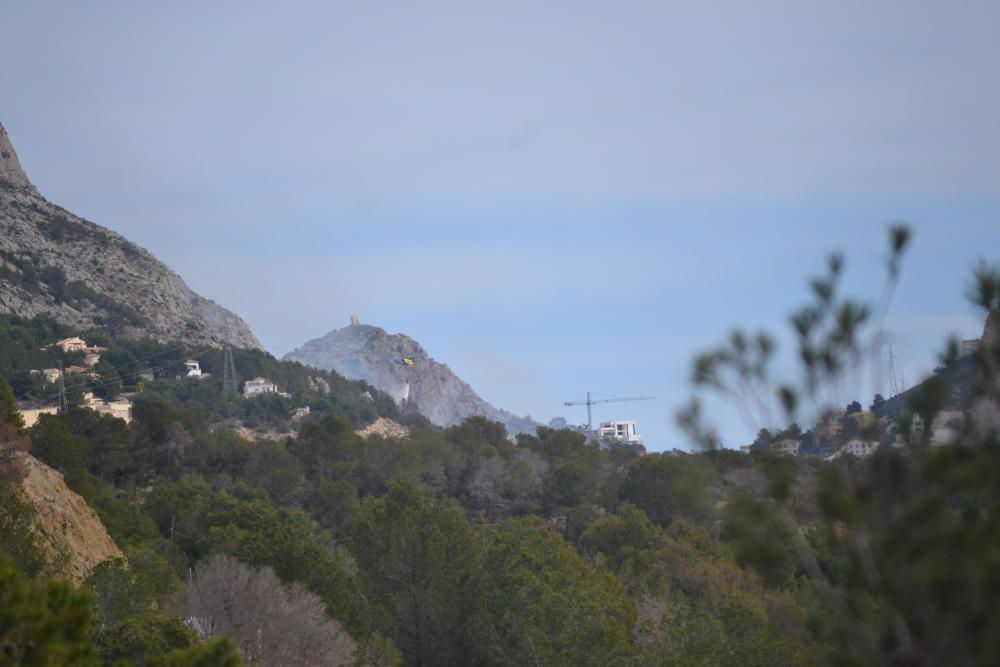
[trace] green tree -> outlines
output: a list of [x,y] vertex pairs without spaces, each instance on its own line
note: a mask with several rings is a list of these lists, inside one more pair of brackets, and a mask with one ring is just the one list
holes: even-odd
[[13,393],[10,386],[4,378],[0,375],[0,424],[5,424],[16,432],[23,433],[24,426],[24,422],[19,410]]
[[236,646],[229,638],[222,637],[211,640],[204,645],[196,645],[186,649],[176,649],[167,654],[164,658],[164,667],[242,667],[244,662]]
[[594,470],[583,462],[576,460],[570,460],[555,466],[545,484],[544,497],[546,505],[550,508],[571,508],[594,500],[598,490],[598,483]]
[[[33,455],[40,460],[62,473],[68,486],[86,499],[93,496],[97,488],[97,483],[89,469],[91,453],[91,443],[86,437],[72,433],[67,427],[69,419],[62,415],[43,415],[30,430]],[[72,408],[70,412],[84,412],[83,408]]]
[[606,666],[628,664],[632,650],[631,632],[635,622],[635,607],[621,583],[607,570],[589,567],[564,539],[536,518],[509,520],[495,534],[482,566],[480,588],[472,630],[471,650],[481,664],[499,665]]
[[301,511],[276,509],[263,496],[244,487],[237,487],[233,496],[215,493],[205,481],[186,478],[176,483],[161,481],[147,497],[146,508],[163,535],[185,555],[189,567],[214,552],[227,553],[252,566],[271,566],[283,581],[301,583],[322,598],[332,616],[351,624],[357,622],[354,599],[355,583],[345,570],[343,559],[314,534],[311,520]]
[[679,457],[666,454],[646,455],[630,469],[620,491],[621,498],[642,509],[654,523],[665,526],[676,518],[683,516],[699,520],[707,519],[712,511],[703,490],[713,479],[714,473],[701,462],[691,457]]
[[90,612],[88,596],[76,591],[68,583],[53,581],[28,581],[4,555],[0,553],[0,644],[2,651],[0,665],[23,665],[33,667],[60,667],[66,665],[99,665],[97,654],[89,639]]
[[110,400],[115,398],[122,389],[122,381],[117,370],[109,361],[102,359],[94,369],[99,375],[99,380],[98,387],[93,391],[104,398]]
[[36,577],[47,569],[48,560],[44,546],[35,524],[36,510],[30,503],[24,500],[14,482],[0,479],[0,554],[5,554],[20,571],[30,577]]
[[193,632],[186,627],[180,619],[146,611],[147,612],[134,612],[125,617],[117,624],[98,634],[97,645],[102,659],[108,664],[118,664],[122,663],[136,667],[164,667],[170,663],[168,656],[171,652],[188,650],[198,645],[197,639]]
[[0,377],[0,480],[17,480],[24,472],[19,458],[21,453],[28,449],[28,442],[24,436],[24,421],[19,411],[12,390],[1,375]]
[[466,628],[475,592],[472,579],[481,569],[481,551],[476,535],[454,503],[429,497],[420,485],[410,480],[402,480],[393,484],[385,498],[364,500],[349,527],[349,546],[358,566],[364,594],[371,607],[368,611],[379,631],[392,639],[402,652],[406,664],[422,666],[464,663]]

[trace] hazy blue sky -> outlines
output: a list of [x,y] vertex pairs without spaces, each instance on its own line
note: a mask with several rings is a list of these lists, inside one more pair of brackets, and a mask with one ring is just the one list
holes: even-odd
[[[995,2],[479,3],[33,2],[0,4],[0,115],[31,177],[46,197],[148,247],[202,293],[243,315],[275,355],[348,322],[350,316],[413,336],[495,405],[544,419],[560,414],[583,421],[561,405],[590,389],[610,395],[654,394],[659,400],[597,410],[596,418],[634,418],[653,449],[683,444],[670,415],[686,393],[688,359],[735,325],[780,330],[828,250],[847,251],[849,286],[874,297],[881,282],[885,224],[900,217],[913,223],[917,236],[889,324],[907,381],[930,369],[944,335],[979,336],[981,323],[961,297],[970,268],[978,258],[998,260],[1000,225],[1000,4]],[[728,444],[745,442],[748,429],[725,410],[718,412]]]

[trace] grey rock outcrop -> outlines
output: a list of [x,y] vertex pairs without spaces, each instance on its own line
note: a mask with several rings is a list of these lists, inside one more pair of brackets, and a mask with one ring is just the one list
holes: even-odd
[[5,185],[16,189],[20,189],[37,196],[40,194],[28,178],[21,166],[15,150],[2,124],[0,124],[0,186]]
[[178,275],[149,252],[116,233],[80,218],[43,198],[22,169],[6,132],[0,125],[0,313],[10,313],[28,317],[47,315],[62,323],[79,328],[101,327],[112,328],[120,335],[133,338],[149,336],[161,340],[177,340],[193,345],[219,345],[227,340],[237,347],[263,348],[246,323],[234,313],[192,291]]
[[[335,371],[348,378],[363,380],[394,397],[403,407],[417,410],[435,424],[447,427],[458,423],[469,417],[480,416],[503,423],[510,434],[535,432],[537,424],[528,417],[520,417],[491,405],[480,397],[446,365],[431,358],[418,342],[403,334],[389,334],[379,327],[358,324],[335,330],[322,337],[309,341],[286,355],[283,359],[295,361],[321,369]],[[404,357],[411,358],[414,364],[410,366],[393,361]]]

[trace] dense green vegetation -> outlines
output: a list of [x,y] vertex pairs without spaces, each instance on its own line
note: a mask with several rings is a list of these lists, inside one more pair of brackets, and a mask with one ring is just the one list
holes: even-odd
[[[404,440],[360,439],[349,420],[331,414],[303,424],[298,436],[281,442],[248,442],[225,430],[213,430],[201,409],[150,397],[137,405],[132,424],[76,407],[63,415],[44,416],[30,431],[33,454],[62,471],[68,484],[90,502],[128,558],[128,569],[110,562],[98,568],[87,583],[96,621],[89,632],[96,651],[106,661],[125,658],[137,663],[191,639],[168,620],[188,575],[215,554],[228,554],[253,567],[270,567],[283,581],[300,584],[320,597],[328,614],[342,623],[371,664],[504,664],[589,665],[634,664],[677,654],[667,616],[638,617],[643,609],[665,610],[675,603],[702,615],[701,588],[717,588],[715,604],[725,605],[732,572],[753,583],[757,575],[741,570],[726,547],[711,536],[713,515],[700,509],[686,514],[684,499],[656,520],[676,533],[687,515],[686,533],[714,547],[683,553],[684,567],[708,576],[694,592],[664,584],[681,564],[663,527],[646,520],[645,528],[663,541],[648,566],[664,570],[655,575],[622,560],[629,547],[598,538],[617,514],[646,516],[633,505],[664,496],[660,478],[643,473],[647,466],[723,486],[712,457],[643,456],[631,451],[601,449],[574,432],[545,429],[512,443],[500,425],[477,417],[446,431],[420,427]],[[746,584],[759,590],[749,609],[713,624],[712,632],[748,652],[759,645],[808,665],[806,645],[783,634],[768,616],[760,583]],[[739,630],[751,622],[755,632]]]
[[[0,615],[0,635],[13,646],[37,646],[33,664],[64,664],[69,655],[80,664],[187,665],[237,664],[234,645],[250,663],[345,664],[351,652],[359,665],[979,665],[1000,662],[1000,559],[1000,467],[996,428],[970,425],[956,445],[934,449],[902,423],[903,447],[883,447],[867,460],[781,457],[761,447],[749,456],[718,449],[695,404],[680,420],[708,449],[697,454],[648,454],[594,445],[574,431],[546,429],[510,440],[501,425],[476,417],[444,431],[413,419],[408,437],[362,439],[354,430],[379,414],[402,419],[382,397],[362,398],[365,386],[324,374],[330,393],[315,391],[317,372],[254,352],[236,355],[241,376],[266,375],[293,395],[248,412],[221,397],[219,352],[198,356],[214,377],[204,380],[156,379],[137,394],[133,424],[78,408],[43,418],[28,432],[32,454],[63,472],[66,482],[94,508],[128,560],[101,563],[78,592],[51,579],[57,563],[26,535],[33,511],[15,495],[15,470],[0,488],[0,594],[23,615]],[[772,393],[793,425],[804,392],[847,367],[865,310],[842,304],[821,284],[818,302],[800,328],[807,361],[806,390],[781,382]],[[696,362],[698,386],[721,389],[743,372],[763,392],[769,342],[748,336]],[[1,367],[23,373],[42,335],[59,335],[52,323],[6,319]],[[277,439],[246,441],[220,425],[255,418],[277,430],[291,405],[315,405],[314,415]],[[1000,347],[985,344],[978,357],[977,395],[996,402]],[[928,424],[947,398],[934,379],[913,395],[912,407]],[[96,337],[118,368],[145,357],[137,344]],[[1000,273],[980,274],[983,308],[1000,308]],[[9,392],[2,393],[7,441],[18,438]],[[322,636],[332,642],[317,655]],[[23,397],[35,390],[18,384]]]

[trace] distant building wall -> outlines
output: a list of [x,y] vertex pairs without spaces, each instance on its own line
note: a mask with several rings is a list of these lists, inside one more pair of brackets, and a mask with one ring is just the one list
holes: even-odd
[[798,440],[790,439],[784,439],[773,442],[770,446],[770,450],[776,453],[795,456],[799,454],[800,444]]
[[57,414],[59,409],[55,406],[49,406],[51,407],[46,407],[34,409],[21,410],[21,414],[24,420],[26,429],[34,426],[38,421],[41,414]]
[[641,438],[637,433],[635,421],[619,420],[614,420],[607,422],[602,422],[599,427],[598,432],[598,437],[602,439],[612,440],[617,442],[634,443],[641,443]]

